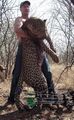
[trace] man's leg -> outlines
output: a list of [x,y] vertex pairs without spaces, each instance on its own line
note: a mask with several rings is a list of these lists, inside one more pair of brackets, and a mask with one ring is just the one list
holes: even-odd
[[8,103],[13,104],[14,104],[14,98],[15,92],[19,78],[21,71],[21,64],[22,50],[22,46],[23,45],[19,44],[17,53],[15,61],[15,66],[14,67],[12,81],[11,86],[10,95],[8,99]]
[[46,57],[45,57],[42,64],[42,71],[47,81],[49,94],[52,92],[54,93],[55,92],[54,87],[53,81],[52,78],[52,74],[48,69],[48,65],[49,65]]

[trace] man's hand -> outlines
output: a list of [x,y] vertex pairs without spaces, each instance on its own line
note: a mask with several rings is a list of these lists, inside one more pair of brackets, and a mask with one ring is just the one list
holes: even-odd
[[19,17],[17,18],[16,19],[14,25],[14,30],[18,39],[21,40],[21,38],[26,38],[27,37],[27,33],[23,31],[21,27],[22,27],[23,23],[24,21],[25,23],[25,19],[24,19],[20,17]]

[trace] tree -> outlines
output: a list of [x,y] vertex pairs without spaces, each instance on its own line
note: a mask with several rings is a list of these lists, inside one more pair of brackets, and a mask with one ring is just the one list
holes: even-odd
[[14,21],[12,17],[12,7],[13,6],[9,7],[11,3],[9,2],[8,4],[8,0],[1,0],[0,13],[0,64],[4,64],[2,65],[5,66],[6,70],[5,71],[5,78],[7,78],[8,74],[11,73],[12,67],[14,62],[15,56],[16,46],[17,44],[15,38],[16,40],[15,35],[13,31],[13,27],[12,26]]
[[[72,6],[70,1],[68,0],[57,0],[57,1],[55,0],[56,4],[54,4],[53,15],[51,19],[53,18],[52,25],[52,36],[54,36],[55,44],[58,49],[59,55],[62,54],[62,56],[64,55],[65,59],[64,59],[66,62],[65,61],[66,65],[66,66],[71,65],[74,63],[73,60],[74,62],[74,48],[73,50],[74,46],[73,42],[74,40],[74,22],[72,18]],[[66,57],[64,54],[64,53],[66,53]],[[57,42],[56,40],[57,38]]]

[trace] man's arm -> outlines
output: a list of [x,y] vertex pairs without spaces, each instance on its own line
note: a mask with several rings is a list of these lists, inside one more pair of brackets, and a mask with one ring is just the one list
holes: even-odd
[[18,17],[19,18],[16,18],[14,25],[14,30],[16,34],[17,38],[23,38],[21,37],[25,38],[27,35],[27,33],[23,31],[21,27],[22,27],[23,23],[22,19]]

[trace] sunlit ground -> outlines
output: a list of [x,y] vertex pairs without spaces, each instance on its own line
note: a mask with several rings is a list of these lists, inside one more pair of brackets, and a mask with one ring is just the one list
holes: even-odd
[[[69,89],[70,88],[74,89],[74,66],[70,67],[72,68],[70,69],[71,68],[67,69],[66,70],[64,65],[55,65],[57,64],[54,65],[53,63],[52,68],[53,80],[55,84],[57,87],[57,89],[62,89],[60,88],[65,89]],[[65,71],[63,70],[65,69]],[[64,72],[63,73],[63,71],[64,71]],[[61,76],[60,77],[60,75],[61,75]]]

